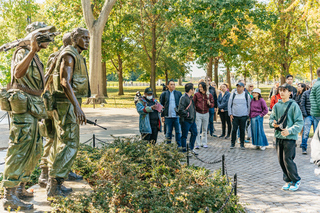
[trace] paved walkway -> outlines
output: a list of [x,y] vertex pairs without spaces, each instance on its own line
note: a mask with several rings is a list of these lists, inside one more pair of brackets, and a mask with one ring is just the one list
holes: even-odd
[[[265,151],[256,150],[251,144],[246,144],[247,150],[239,150],[239,144],[236,145],[236,149],[229,150],[230,141],[209,137],[208,142],[209,148],[199,150],[199,157],[207,161],[212,161],[221,158],[221,154],[225,154],[226,159],[227,171],[230,177],[237,172],[239,182],[238,189],[238,193],[240,196],[240,202],[245,205],[248,212],[311,212],[320,212],[320,177],[314,175],[315,166],[309,162],[310,152],[306,155],[301,155],[301,149],[297,148],[296,162],[298,167],[299,174],[302,179],[302,184],[299,191],[295,192],[289,192],[280,190],[283,184],[281,170],[277,160],[275,149],[272,145],[273,135],[273,131],[265,124],[265,129],[270,144]],[[128,136],[138,134],[138,115],[135,109],[92,109],[84,108],[87,118],[93,120],[98,119],[99,124],[108,128],[107,132],[91,125],[81,126],[81,142],[88,140],[95,134],[97,138],[105,141],[113,139],[111,135],[118,136]],[[4,121],[0,123],[0,129],[2,136],[0,139],[0,147],[7,146],[8,134],[9,133],[7,123]],[[221,168],[221,164],[204,164],[192,157],[190,163],[199,166],[203,166],[213,171]],[[217,131],[217,135],[221,133],[219,122],[215,124]],[[0,152],[0,161],[3,159],[5,152]],[[160,140],[164,138],[163,134],[159,135]],[[4,113],[0,111],[0,117]],[[265,119],[266,124],[269,119]]]

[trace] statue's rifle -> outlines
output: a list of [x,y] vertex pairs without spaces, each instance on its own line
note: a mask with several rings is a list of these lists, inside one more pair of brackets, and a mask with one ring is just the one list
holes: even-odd
[[[22,39],[18,39],[15,41],[8,43],[5,44],[0,47],[0,52],[5,51],[5,52],[11,50],[12,48],[19,47],[28,46],[30,43],[30,39],[31,41],[32,34],[29,34],[26,38]],[[38,35],[36,39],[38,43],[38,44],[48,42],[54,42],[54,37],[60,34],[60,32],[54,32],[52,33],[45,33]]]
[[93,121],[87,119],[86,118],[87,124],[90,124],[101,128],[105,130],[106,130],[108,129],[97,124],[97,120]]

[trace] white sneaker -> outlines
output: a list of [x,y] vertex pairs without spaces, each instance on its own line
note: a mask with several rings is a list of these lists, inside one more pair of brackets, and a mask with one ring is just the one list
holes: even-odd
[[310,163],[313,164],[314,164],[314,161],[311,157],[310,159]]
[[315,168],[314,172],[316,176],[317,175],[320,175],[320,168]]
[[298,190],[300,185],[301,185],[301,181],[302,180],[298,181],[294,184],[290,185],[290,186],[289,190],[292,191],[297,191]]
[[264,151],[266,148],[265,146],[260,146],[260,150]]

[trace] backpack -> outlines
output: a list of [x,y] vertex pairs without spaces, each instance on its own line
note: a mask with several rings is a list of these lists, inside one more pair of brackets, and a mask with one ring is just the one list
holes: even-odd
[[[245,93],[246,104],[248,108],[248,94],[249,96],[248,92],[244,91]],[[232,99],[231,108],[232,110],[233,102],[233,101],[236,95],[236,94],[234,91]]]

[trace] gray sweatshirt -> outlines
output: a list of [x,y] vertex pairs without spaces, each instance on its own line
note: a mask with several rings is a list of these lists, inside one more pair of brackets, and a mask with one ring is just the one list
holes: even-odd
[[[248,116],[249,116],[250,109],[250,105],[251,99],[249,95],[245,91],[239,95],[236,90],[233,94],[232,92],[230,95],[230,97],[228,103],[228,112],[229,116],[232,115],[237,117]],[[246,101],[245,95],[249,96],[247,98],[248,101]],[[233,100],[234,93],[235,93],[236,95]]]

